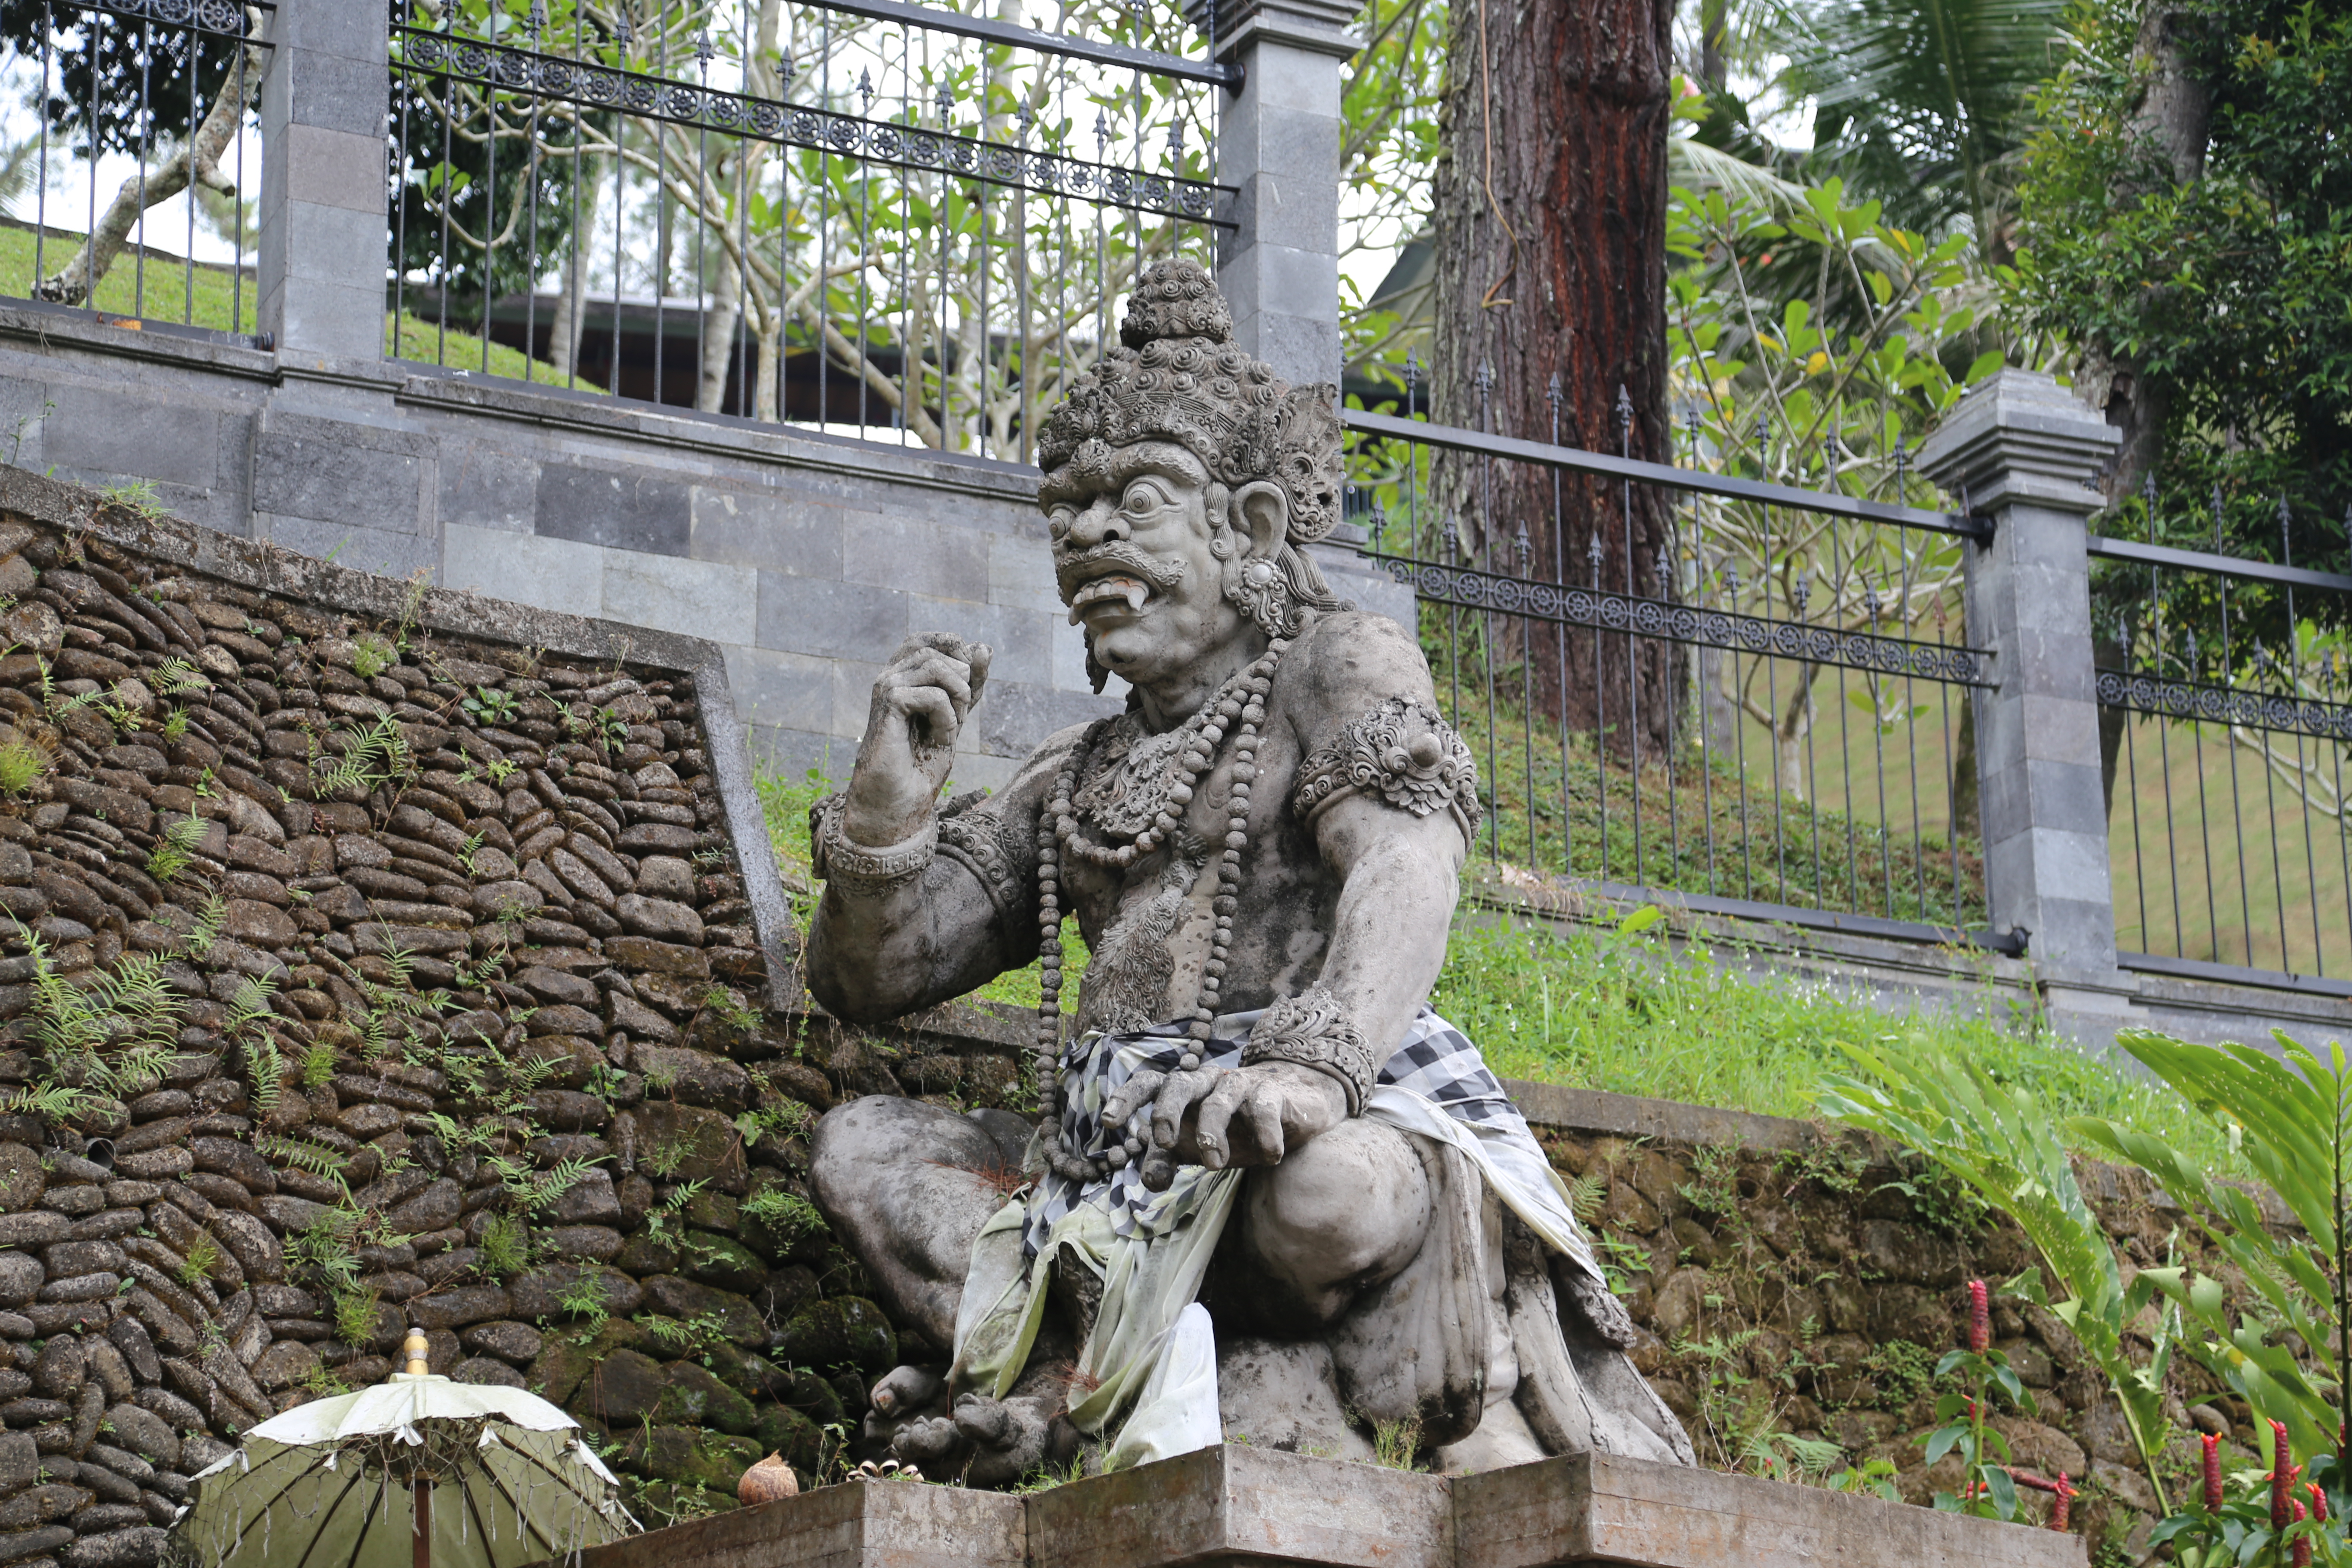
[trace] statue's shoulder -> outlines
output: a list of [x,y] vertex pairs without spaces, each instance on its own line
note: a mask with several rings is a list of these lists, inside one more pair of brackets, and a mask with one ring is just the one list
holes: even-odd
[[1448,811],[1468,842],[1474,840],[1480,814],[1476,770],[1468,748],[1441,713],[1428,665],[1416,641],[1392,619],[1359,611],[1319,616],[1284,659],[1283,674],[1296,676],[1286,704],[1303,757],[1292,784],[1292,806],[1309,823],[1342,798],[1361,794],[1419,817]]
[[1315,616],[1283,658],[1278,679],[1285,710],[1304,738],[1328,725],[1345,724],[1391,700],[1423,705],[1433,702],[1434,688],[1427,661],[1412,635],[1389,616],[1350,609]]

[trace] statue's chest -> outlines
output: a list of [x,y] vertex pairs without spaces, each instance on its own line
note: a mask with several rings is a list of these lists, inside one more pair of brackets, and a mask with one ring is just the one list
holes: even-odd
[[1155,734],[1143,732],[1131,717],[1121,720],[1094,755],[1092,772],[1083,779],[1071,800],[1079,820],[1104,842],[1132,842],[1150,829],[1163,811],[1189,805],[1193,792],[1188,785],[1184,761],[1194,736],[1183,728]]
[[[1087,841],[1097,844],[1152,844],[1123,866],[1064,859],[1063,875],[1091,949],[1076,1020],[1081,1029],[1135,1030],[1190,1014],[1216,952],[1230,944],[1235,909],[1219,907],[1227,854],[1238,852],[1232,872],[1242,895],[1235,902],[1262,911],[1265,900],[1253,895],[1295,880],[1297,851],[1284,803],[1297,763],[1287,742],[1265,736],[1248,763],[1227,752],[1203,770],[1185,766],[1184,746],[1196,743],[1181,731],[1154,735],[1123,725],[1098,745],[1069,795],[1072,816]],[[1241,1002],[1241,990],[1227,983],[1226,1001]]]

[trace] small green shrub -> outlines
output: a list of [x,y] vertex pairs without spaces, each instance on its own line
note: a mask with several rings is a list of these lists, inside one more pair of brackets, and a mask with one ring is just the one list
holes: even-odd
[[0,744],[0,793],[14,797],[22,796],[48,768],[47,755],[32,742],[21,737],[12,737]]
[[525,1221],[513,1214],[499,1214],[490,1220],[478,1243],[477,1269],[487,1278],[502,1279],[522,1272],[530,1264],[530,1234]]
[[176,1271],[183,1284],[193,1287],[199,1279],[208,1278],[219,1261],[220,1250],[215,1241],[208,1235],[200,1235],[187,1249],[184,1262]]
[[781,1188],[770,1188],[742,1202],[740,1212],[761,1221],[783,1245],[793,1245],[807,1236],[824,1233],[828,1227],[821,1212],[807,1199]]
[[333,1321],[337,1338],[350,1344],[363,1345],[373,1339],[382,1303],[380,1292],[373,1287],[354,1287],[334,1292],[332,1299]]
[[362,679],[373,679],[398,662],[399,653],[389,641],[374,634],[368,634],[355,639],[352,667],[355,673]]

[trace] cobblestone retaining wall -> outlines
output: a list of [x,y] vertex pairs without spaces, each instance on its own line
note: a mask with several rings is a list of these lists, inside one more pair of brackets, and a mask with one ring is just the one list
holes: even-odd
[[791,931],[715,647],[403,584],[121,509],[19,472],[0,489],[0,1563],[106,1568],[151,1563],[190,1476],[269,1414],[383,1376],[406,1323],[428,1330],[435,1369],[467,1380],[533,1386],[591,1422],[642,1513],[659,1521],[775,1448],[814,1470],[824,1427],[863,1411],[863,1375],[895,1363],[898,1340],[804,1197],[803,1129],[837,1093],[824,1029],[787,1028],[767,1003],[790,985]]

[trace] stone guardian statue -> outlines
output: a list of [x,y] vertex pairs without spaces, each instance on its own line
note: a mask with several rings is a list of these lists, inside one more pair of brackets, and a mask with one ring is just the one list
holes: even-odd
[[[881,1022],[931,1005],[1043,957],[1036,1126],[876,1096],[832,1110],[814,1135],[813,1192],[897,1316],[936,1347],[945,1365],[903,1367],[877,1384],[865,1439],[934,1478],[1002,1486],[1046,1463],[1125,1467],[1234,1438],[1347,1458],[1408,1438],[1439,1468],[1485,1468],[1583,1449],[1692,1463],[1686,1435],[1626,1358],[1638,1332],[1614,1298],[1543,1153],[1474,1046],[1427,1006],[1480,813],[1473,758],[1437,710],[1428,666],[1408,630],[1337,602],[1305,549],[1340,520],[1340,434],[1329,385],[1293,389],[1232,343],[1229,310],[1202,267],[1180,258],[1146,272],[1113,349],[1045,422],[1039,447],[1057,584],[1097,674],[1128,683],[1125,712],[1053,735],[999,794],[940,801],[960,731],[984,690],[990,650],[945,635],[912,638],[883,671],[850,784],[812,814],[822,898],[806,952],[811,990],[845,1019]],[[1063,1028],[1061,928],[1073,914],[1093,953],[1073,1019]]]

